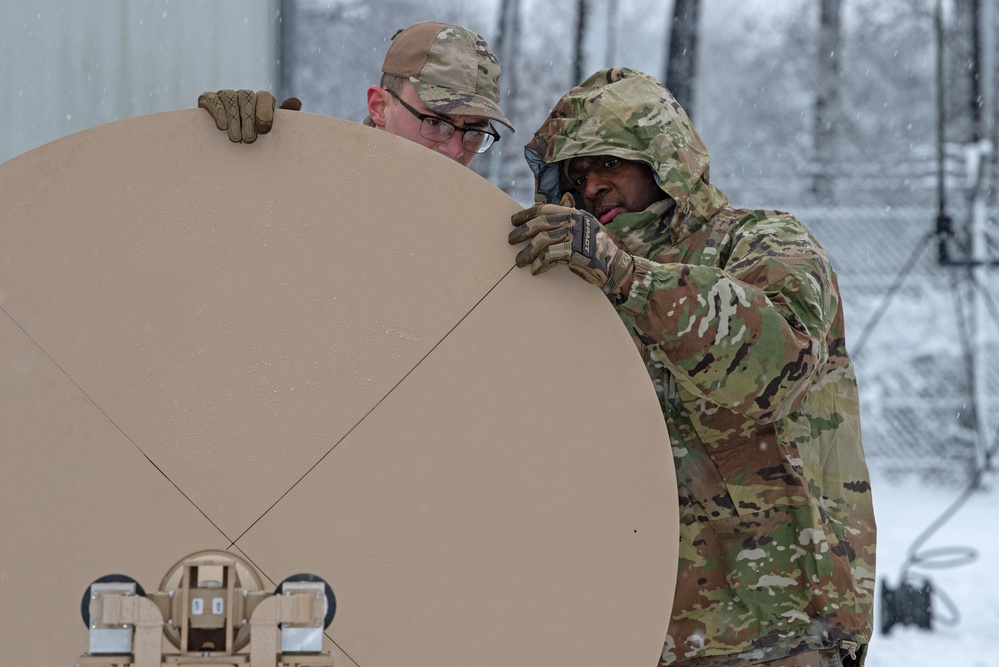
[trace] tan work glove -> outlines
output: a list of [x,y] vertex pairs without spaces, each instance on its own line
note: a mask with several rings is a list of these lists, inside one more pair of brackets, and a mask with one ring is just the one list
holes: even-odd
[[565,194],[558,205],[538,203],[513,215],[511,221],[515,228],[509,235],[508,240],[511,245],[527,241],[527,245],[516,255],[516,266],[521,267],[531,264],[533,275],[544,273],[556,263],[566,263],[571,271],[600,288],[611,298],[621,298],[622,287],[632,279],[634,271],[633,256],[618,247],[599,221],[590,213],[576,209],[572,194]]
[[[251,143],[256,140],[258,134],[264,134],[270,131],[273,122],[275,103],[273,95],[267,91],[235,90],[228,89],[213,92],[208,90],[198,97],[198,106],[206,109],[215,121],[218,129],[227,131],[229,139],[233,142]],[[293,97],[283,101],[279,108],[297,111],[301,109],[301,101]]]

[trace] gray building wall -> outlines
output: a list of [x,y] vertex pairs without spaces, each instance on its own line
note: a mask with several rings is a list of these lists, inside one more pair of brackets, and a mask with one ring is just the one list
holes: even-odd
[[0,0],[0,163],[59,137],[101,124],[133,116],[174,109],[194,107],[201,91],[228,88],[276,89],[278,74],[278,0]]

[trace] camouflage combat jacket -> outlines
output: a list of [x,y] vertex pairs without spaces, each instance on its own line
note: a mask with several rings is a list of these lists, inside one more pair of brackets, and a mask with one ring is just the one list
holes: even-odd
[[660,664],[690,663],[726,667],[776,659],[808,648],[839,647],[863,660],[871,636],[875,578],[875,526],[869,478],[861,442],[857,383],[844,341],[844,321],[836,277],[821,246],[795,218],[784,212],[730,208],[726,196],[708,182],[709,155],[684,111],[657,81],[636,71],[601,70],[562,98],[525,150],[540,193],[554,203],[568,187],[558,163],[577,156],[608,155],[649,163],[668,198],[642,212],[619,215],[605,227],[637,260],[631,293],[616,308],[643,356],[666,419],[676,466],[680,506],[680,555],[677,591]]

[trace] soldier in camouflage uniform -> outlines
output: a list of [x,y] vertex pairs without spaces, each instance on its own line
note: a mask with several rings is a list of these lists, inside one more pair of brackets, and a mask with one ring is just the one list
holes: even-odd
[[682,108],[658,81],[634,70],[612,69],[598,72],[560,99],[525,151],[536,178],[538,203],[514,216],[510,244],[524,243],[516,262],[539,274],[559,262],[605,291],[637,344],[657,393],[668,428],[676,467],[681,514],[678,584],[660,665],[731,667],[747,665],[862,665],[871,635],[875,579],[875,526],[869,478],[861,441],[856,377],[845,344],[843,311],[835,275],[824,251],[802,224],[786,212],[729,208],[726,196],[709,182],[709,155]]
[[513,130],[513,126],[500,109],[500,64],[483,37],[462,27],[439,23],[418,23],[396,33],[385,57],[380,85],[368,89],[368,115],[364,124],[382,128],[421,144],[467,166],[477,154],[484,152],[500,137],[491,121],[499,122]]
[[[513,130],[513,126],[500,109],[500,64],[483,37],[460,26],[431,22],[415,24],[396,32],[384,60],[380,85],[370,87],[367,92],[368,115],[363,124],[382,129],[420,144],[467,166],[476,155],[485,152],[500,136],[491,121],[496,121]],[[253,143],[258,135],[269,131],[273,122],[274,98],[268,91],[224,90],[204,92],[197,104],[209,111],[220,130],[225,130],[233,142]],[[281,108],[301,109],[301,102],[293,98],[282,103]]]

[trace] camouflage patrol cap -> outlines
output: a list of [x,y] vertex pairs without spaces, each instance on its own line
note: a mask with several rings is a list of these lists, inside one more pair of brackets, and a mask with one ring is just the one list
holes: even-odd
[[409,79],[421,100],[433,111],[442,115],[464,115],[487,118],[501,123],[513,131],[513,126],[499,107],[500,93],[499,81],[500,67],[498,60],[483,37],[460,26],[441,23],[427,22],[412,25],[396,32],[386,54],[382,69],[383,73]]

